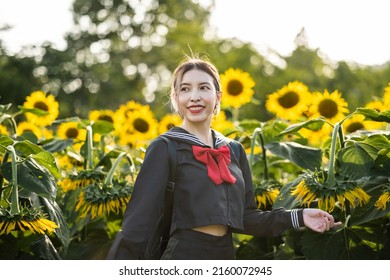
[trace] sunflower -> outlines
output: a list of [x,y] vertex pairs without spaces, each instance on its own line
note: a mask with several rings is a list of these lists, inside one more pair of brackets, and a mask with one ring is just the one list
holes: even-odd
[[38,126],[47,126],[52,124],[54,120],[58,117],[59,113],[59,104],[55,99],[53,95],[47,95],[41,91],[36,91],[31,93],[31,95],[27,97],[25,102],[24,102],[23,106],[28,109],[38,109],[45,114],[41,115],[41,114],[37,115],[29,112],[25,113],[28,122],[30,122]]
[[[105,121],[112,124],[115,128],[115,123],[114,125],[115,119],[115,112],[111,110],[91,110],[89,114],[89,120],[93,122],[98,121]],[[102,136],[101,134],[97,133],[94,132],[94,134],[93,138],[95,142],[99,142]]]
[[320,129],[316,130],[311,130],[306,128],[302,128],[299,132],[302,136],[306,138],[308,142],[311,146],[320,147],[327,140],[331,138],[332,128],[331,126],[327,125],[323,125]]
[[255,86],[255,82],[249,74],[250,73],[245,72],[240,69],[236,69],[230,68],[225,73],[220,75],[221,81],[221,86],[223,94],[222,103],[224,105],[233,107],[238,108],[245,104],[250,102],[252,97],[254,93],[253,87]]
[[78,122],[67,122],[65,123],[61,123],[58,128],[57,133],[58,137],[62,139],[71,139],[75,142],[74,143],[73,147],[77,150],[79,150],[86,139],[86,135],[87,133],[85,129],[79,127]]
[[[224,133],[224,131],[228,131],[230,129],[234,129],[235,127],[235,125],[231,121],[227,119],[226,114],[224,111],[221,111],[220,113],[215,116],[214,117],[211,124],[211,127],[216,130],[222,132],[220,133]],[[233,137],[235,136],[231,135],[229,136]]]
[[91,110],[89,114],[89,120],[94,121],[98,121],[100,120],[109,122],[113,124],[114,124],[115,116],[115,112],[111,110]]
[[349,134],[355,132],[359,130],[373,130],[378,129],[382,127],[382,123],[373,121],[365,121],[365,117],[363,115],[357,114],[358,115],[354,115],[346,120],[343,124],[343,130],[345,134]]
[[124,125],[123,130],[130,134],[133,134],[136,140],[150,140],[154,138],[158,135],[158,123],[149,107],[150,106],[144,106],[138,110],[128,114],[128,122]]
[[161,119],[158,126],[158,130],[159,134],[162,134],[171,129],[172,127],[180,125],[182,121],[180,117],[178,115],[174,114],[167,114]]
[[133,101],[129,101],[124,105],[120,105],[118,109],[114,112],[114,126],[116,131],[119,132],[122,130],[122,125],[126,124],[128,119],[128,115],[132,113],[133,112],[140,110],[143,106],[143,105],[137,102]]
[[0,137],[1,135],[5,135],[9,136],[9,132],[6,126],[5,126],[1,124],[0,125]]
[[374,100],[369,102],[363,107],[366,108],[376,110],[377,112],[381,112],[385,110],[386,110],[383,102],[379,100]]
[[24,133],[29,132],[33,133],[39,140],[42,136],[42,130],[37,126],[32,123],[26,122],[19,122],[17,126],[17,135],[19,136],[23,134]]
[[71,154],[61,154],[55,157],[57,164],[61,170],[65,170],[65,171],[69,172],[74,169],[78,170],[79,169],[83,168],[83,158],[77,154],[73,153]]
[[266,109],[270,112],[274,114],[279,118],[292,121],[295,121],[302,117],[308,109],[309,101],[311,100],[309,91],[307,86],[302,83],[298,81],[293,81],[295,82],[290,82],[285,86],[273,93],[269,95],[265,104]]
[[386,108],[390,108],[390,81],[387,86],[386,88],[385,86],[385,89],[383,99],[384,107]]
[[122,146],[126,146],[133,149],[142,147],[146,146],[148,141],[138,141],[133,133],[126,131],[128,130],[122,130],[119,135],[118,144]]
[[311,202],[317,201],[318,207],[327,211],[332,212],[337,205],[344,210],[346,209],[346,202],[348,202],[353,208],[359,205],[361,206],[369,202],[370,196],[358,185],[362,182],[340,182],[333,188],[329,188],[326,184],[325,176],[324,172],[310,172],[311,171],[302,175],[300,180],[296,187],[292,189],[291,194],[300,200],[300,206],[305,205],[310,206]]
[[390,191],[385,191],[378,199],[375,203],[374,205],[379,209],[384,210],[386,209],[387,203],[389,203],[390,201]]
[[89,170],[82,170],[78,173],[69,175],[69,177],[64,179],[60,184],[61,187],[64,192],[75,190],[78,188],[83,188],[89,185],[103,181],[106,175],[99,171]]
[[342,120],[345,116],[345,114],[349,113],[348,104],[342,97],[340,91],[336,90],[330,93],[325,89],[323,93],[319,92],[313,92],[312,104],[309,109],[310,118],[317,118],[322,116],[333,124]]
[[120,212],[123,213],[130,198],[132,193],[133,187],[125,182],[120,183],[115,181],[114,180],[113,184],[92,184],[85,187],[79,197],[76,207],[76,211],[80,211],[82,219],[91,214],[91,219],[103,217],[112,213],[119,214]]
[[261,192],[256,192],[256,196],[257,206],[259,209],[265,209],[273,205],[276,199],[280,192],[279,189],[270,189],[266,190],[262,190]]
[[51,233],[55,231],[58,226],[55,222],[48,220],[42,212],[38,209],[29,208],[21,206],[21,210],[19,214],[13,215],[6,211],[2,211],[2,215],[0,217],[0,235],[4,235],[8,234],[12,231],[29,231],[40,234]]

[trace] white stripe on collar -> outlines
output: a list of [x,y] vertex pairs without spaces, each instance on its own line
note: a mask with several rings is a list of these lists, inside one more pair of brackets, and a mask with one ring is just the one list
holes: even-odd
[[[172,131],[172,130],[165,133],[166,136],[181,139],[188,140],[196,144],[203,146],[208,146],[195,135],[188,132],[184,132]],[[221,136],[222,135],[214,131],[213,132],[215,139],[215,144],[214,142],[215,147],[219,147],[217,146],[224,142],[224,138],[219,136]]]

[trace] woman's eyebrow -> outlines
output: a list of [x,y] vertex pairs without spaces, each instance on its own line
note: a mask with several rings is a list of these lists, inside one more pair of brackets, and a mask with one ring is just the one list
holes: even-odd
[[[200,82],[199,85],[211,85],[211,83],[209,82]],[[184,82],[180,83],[180,85],[191,85],[191,83],[187,82]]]

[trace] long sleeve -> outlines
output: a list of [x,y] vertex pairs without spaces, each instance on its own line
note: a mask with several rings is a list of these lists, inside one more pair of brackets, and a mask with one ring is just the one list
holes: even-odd
[[257,209],[256,204],[253,186],[252,177],[250,170],[248,161],[242,146],[240,144],[240,164],[245,183],[245,208],[243,220],[244,224],[244,231],[239,233],[242,233],[258,236],[277,236],[281,234],[286,230],[290,228],[298,228],[304,225],[303,218],[302,209],[287,210],[283,208],[275,209],[271,211],[264,211]]
[[162,213],[164,202],[165,189],[169,176],[169,165],[167,147],[165,142],[157,138],[147,148],[144,160],[139,173],[137,176],[132,196],[127,206],[122,223],[122,230],[118,234],[115,239],[108,257],[110,259],[142,259],[149,239]]

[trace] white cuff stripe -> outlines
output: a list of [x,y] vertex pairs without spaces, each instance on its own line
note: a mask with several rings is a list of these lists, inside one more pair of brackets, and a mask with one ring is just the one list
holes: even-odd
[[298,214],[298,209],[293,209],[291,212],[291,214],[292,224],[294,228],[298,228],[300,227],[299,223]]

